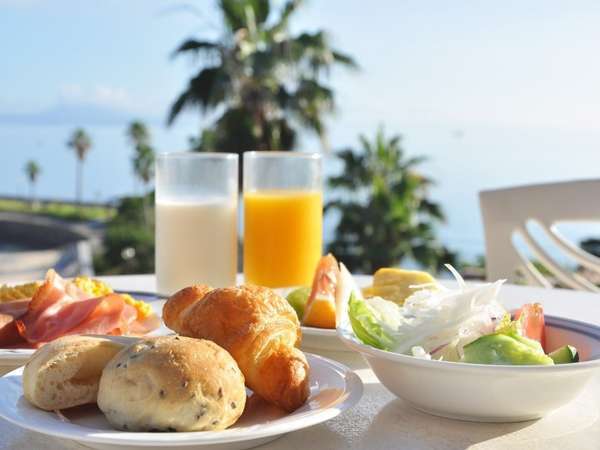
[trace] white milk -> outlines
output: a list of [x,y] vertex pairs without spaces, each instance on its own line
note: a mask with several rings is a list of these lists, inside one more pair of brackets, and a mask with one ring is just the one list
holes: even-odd
[[156,202],[156,261],[157,291],[162,294],[171,294],[182,288],[195,284],[207,284],[214,287],[234,286],[236,281],[237,263],[237,205],[235,200],[225,199],[217,199],[199,202],[181,203],[162,201]]

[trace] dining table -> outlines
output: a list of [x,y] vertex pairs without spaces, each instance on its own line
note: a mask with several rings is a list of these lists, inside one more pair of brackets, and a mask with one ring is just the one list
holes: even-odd
[[[265,450],[407,449],[475,449],[479,450],[546,449],[600,450],[600,373],[596,375],[576,400],[538,420],[513,423],[482,423],[453,420],[420,412],[388,391],[377,379],[360,354],[349,351],[323,351],[306,349],[340,362],[356,372],[364,384],[363,396],[357,405],[327,422],[287,434],[259,448]],[[551,289],[505,284],[500,293],[500,300],[508,310],[526,303],[541,302],[547,314],[586,322],[600,326],[600,294],[560,289]],[[84,449],[83,445],[29,431],[0,419],[0,449],[22,450],[33,449]],[[99,276],[116,290],[154,292],[156,283],[154,275]]]

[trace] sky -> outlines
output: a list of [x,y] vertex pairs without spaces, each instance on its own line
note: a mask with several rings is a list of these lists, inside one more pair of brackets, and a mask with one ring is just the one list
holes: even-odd
[[[326,28],[335,46],[353,55],[362,68],[357,72],[333,71],[331,82],[337,93],[337,114],[328,120],[329,140],[333,149],[356,145],[358,134],[373,135],[380,125],[390,134],[402,133],[408,154],[425,154],[429,159],[422,169],[438,181],[432,195],[444,205],[450,222],[441,230],[443,238],[473,254],[482,250],[482,233],[477,201],[478,190],[519,184],[598,176],[600,161],[600,1],[571,2],[544,0],[488,2],[313,0],[307,1],[291,27],[295,31]],[[64,145],[75,126],[85,126],[95,142],[86,164],[85,198],[102,201],[139,189],[131,173],[131,149],[124,135],[126,124],[134,118],[148,122],[158,151],[185,150],[188,138],[204,123],[198,112],[186,114],[169,129],[164,123],[168,107],[198,66],[198,62],[170,57],[173,50],[185,37],[219,37],[220,23],[214,0],[187,2],[156,0],[99,1],[55,0],[0,0],[0,169],[0,195],[27,194],[23,165],[33,157],[43,166],[37,192],[49,197],[72,197],[75,160]],[[317,139],[303,135],[299,148],[305,151],[320,150]]]

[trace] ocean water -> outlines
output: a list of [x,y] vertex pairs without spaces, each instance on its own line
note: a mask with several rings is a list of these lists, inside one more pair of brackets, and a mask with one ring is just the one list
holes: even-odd
[[[439,227],[439,238],[451,249],[459,252],[462,257],[471,260],[484,253],[484,237],[478,205],[478,191],[524,184],[600,177],[600,131],[529,128],[508,128],[480,125],[465,125],[458,128],[445,125],[406,125],[396,131],[403,135],[403,144],[409,156],[424,155],[429,159],[421,166],[422,172],[437,181],[430,196],[442,205],[448,221]],[[50,126],[1,124],[0,129],[0,195],[27,195],[28,187],[23,168],[29,158],[35,159],[42,166],[42,173],[36,188],[38,195],[44,197],[73,198],[75,178],[75,157],[65,144],[73,127],[60,125]],[[141,192],[142,188],[132,175],[131,164],[132,151],[125,136],[124,126],[87,126],[95,144],[87,157],[84,170],[84,199],[102,201],[113,199],[121,195]],[[154,144],[158,151],[180,150],[187,148],[187,137],[194,131],[192,126],[167,129],[161,124],[153,124],[151,128]],[[565,224],[558,227],[568,237],[576,241],[589,236],[600,236],[600,226],[596,224]],[[357,131],[334,126],[331,131],[330,141],[333,148],[341,148],[350,145],[355,146]],[[337,173],[342,168],[332,153],[325,155],[325,174]],[[330,216],[325,219],[325,239],[329,240],[335,231],[336,217]],[[315,148],[314,141],[306,139],[300,144],[303,150]]]

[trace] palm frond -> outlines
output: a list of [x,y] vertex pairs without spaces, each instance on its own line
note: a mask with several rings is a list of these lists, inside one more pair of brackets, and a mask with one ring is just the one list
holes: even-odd
[[361,68],[356,61],[349,55],[338,51],[332,50],[332,54],[335,62],[344,66],[347,68],[357,70]]
[[230,91],[229,86],[229,78],[221,66],[216,67],[209,67],[202,69],[198,75],[190,80],[188,87],[177,99],[173,104],[170,109],[167,121],[169,125],[173,123],[176,117],[180,114],[183,109],[191,107],[198,107],[203,111],[216,106],[222,102]]
[[254,21],[258,24],[263,24],[268,18],[270,11],[270,0],[220,0],[220,10],[222,11],[224,20],[232,32],[235,32],[243,28],[249,28],[248,20],[247,10],[251,8]]
[[288,0],[282,9],[280,16],[276,23],[272,26],[270,30],[270,34],[274,35],[283,31],[288,27],[288,23],[291,16],[298,8],[303,2],[303,0]]
[[220,48],[220,44],[214,42],[192,39],[187,39],[182,43],[173,51],[171,56],[175,57],[182,53],[192,53],[197,54],[202,51],[211,53],[217,52]]
[[186,105],[188,103],[189,91],[182,92],[171,106],[168,113],[167,122],[168,125],[172,125],[174,122],[177,116],[181,113],[183,109]]

